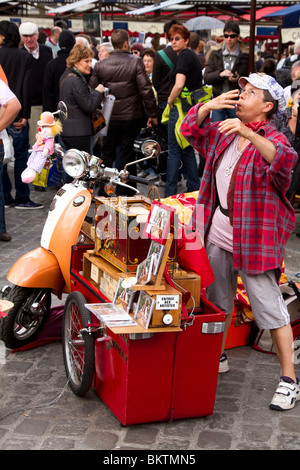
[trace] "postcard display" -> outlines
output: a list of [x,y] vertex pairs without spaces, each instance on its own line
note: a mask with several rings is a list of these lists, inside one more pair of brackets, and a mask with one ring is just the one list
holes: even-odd
[[172,228],[175,209],[156,202],[142,196],[129,198],[96,198],[95,255],[109,262],[112,266],[106,269],[101,261],[90,258],[91,264],[91,275],[99,284],[101,289],[114,304],[123,305],[127,313],[134,310],[134,319],[146,329],[163,326],[180,326],[181,319],[182,293],[164,281],[163,276],[166,265],[171,258],[171,248],[174,250]]
[[[181,319],[182,295],[180,291],[168,285],[163,278],[164,271],[171,249],[173,238],[171,229],[174,212],[169,206],[137,197],[130,198],[129,205],[139,203],[138,211],[143,224],[131,220],[130,230],[142,230],[145,236],[143,241],[137,239],[134,246],[123,240],[121,245],[109,243],[109,235],[104,245],[103,240],[97,240],[97,219],[103,222],[99,229],[109,232],[113,218],[108,217],[115,201],[97,199],[96,208],[95,245],[86,251],[80,246],[73,247],[71,268],[72,290],[80,290],[87,300],[86,306],[92,313],[92,321],[103,323],[105,334],[95,339],[95,375],[92,386],[101,399],[110,409],[123,425],[162,421],[209,415],[213,413],[214,407],[225,315],[205,299],[201,299],[201,309],[185,320]],[[100,204],[107,204],[109,208],[106,214],[98,210]],[[134,208],[122,208],[131,216]],[[147,218],[143,210],[144,205],[147,209]],[[121,246],[126,250],[120,253]]]

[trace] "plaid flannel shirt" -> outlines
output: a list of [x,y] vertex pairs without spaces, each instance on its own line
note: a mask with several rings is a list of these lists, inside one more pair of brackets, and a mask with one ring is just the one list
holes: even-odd
[[[291,179],[291,171],[296,162],[298,157],[283,134],[277,131],[273,125],[269,124],[256,131],[272,142],[276,148],[276,153],[273,163],[269,164],[262,156],[253,144],[249,144],[242,155],[235,178],[234,196],[232,210],[233,240],[233,265],[235,270],[240,270],[248,274],[257,274],[272,269],[277,269],[281,271],[286,243],[295,226],[295,213],[285,194],[289,187]],[[190,111],[181,125],[181,133],[199,153],[206,158],[206,162],[198,197],[192,220],[194,229],[197,225],[197,204],[204,204],[204,235],[206,238],[217,202],[215,173],[219,158],[227,147],[233,140],[235,135],[225,136],[218,131],[218,123],[212,123],[209,116],[205,119],[200,128],[197,126],[196,119],[197,111],[200,105],[196,105]]]

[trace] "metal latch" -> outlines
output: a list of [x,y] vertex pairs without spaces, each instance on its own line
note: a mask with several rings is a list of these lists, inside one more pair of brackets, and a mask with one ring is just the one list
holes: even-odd
[[202,326],[202,333],[209,334],[215,334],[224,332],[225,328],[225,322],[210,322],[208,323],[203,323]]

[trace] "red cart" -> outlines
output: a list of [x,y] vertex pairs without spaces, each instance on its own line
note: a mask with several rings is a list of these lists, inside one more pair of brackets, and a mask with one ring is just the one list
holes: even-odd
[[72,293],[68,296],[65,306],[63,325],[63,346],[65,366],[72,390],[78,395],[84,395],[92,387],[99,397],[110,409],[123,425],[161,421],[211,415],[214,407],[225,315],[205,299],[201,299],[201,307],[194,311],[192,315],[185,316],[178,327],[149,328],[145,330],[141,327],[121,327],[108,329],[85,307],[85,303],[110,302],[82,273],[83,255],[87,247],[74,246],[71,265]]

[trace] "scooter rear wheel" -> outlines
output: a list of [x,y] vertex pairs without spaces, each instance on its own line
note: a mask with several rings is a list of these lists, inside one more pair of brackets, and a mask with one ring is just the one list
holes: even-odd
[[94,359],[95,355],[94,342],[94,337],[86,329],[88,323],[91,323],[91,313],[85,308],[86,298],[79,292],[72,292],[67,298],[65,305],[63,319],[63,355],[65,368],[70,387],[76,395],[83,396],[88,392],[91,386],[94,372]]
[[[0,317],[0,338],[5,344],[7,348],[13,349],[20,348],[34,341],[42,329],[49,315],[51,304],[51,290],[26,288],[14,285],[5,299],[12,301],[14,305],[9,311],[6,316]],[[44,313],[40,315],[34,314],[31,311],[31,307],[38,297],[41,293],[44,297],[43,305]]]

